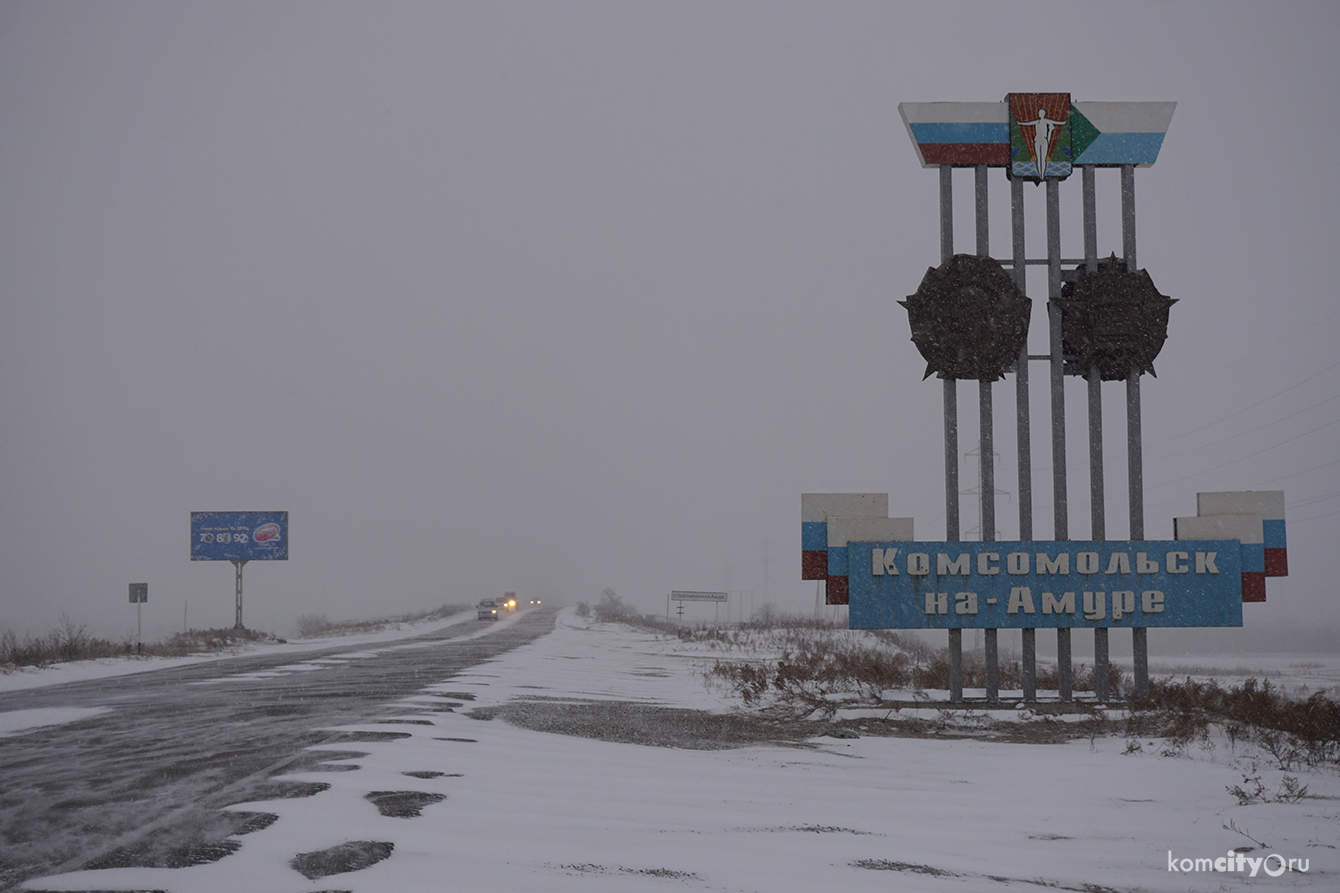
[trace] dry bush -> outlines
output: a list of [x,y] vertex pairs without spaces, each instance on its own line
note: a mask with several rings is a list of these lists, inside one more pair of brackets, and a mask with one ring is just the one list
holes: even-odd
[[[116,642],[90,635],[85,625],[62,613],[61,620],[42,635],[20,637],[10,630],[0,634],[0,667],[44,667],[54,663],[134,655],[170,657],[230,649],[247,642],[282,641],[269,633],[251,630],[221,629],[194,630],[176,634],[165,640],[138,644],[131,639]],[[344,635],[357,632],[377,631],[393,624],[438,619],[467,610],[468,606],[445,605],[440,608],[387,619],[330,623],[323,615],[305,615],[299,619],[299,628],[317,628],[319,633]]]
[[299,615],[296,624],[298,633],[301,638],[311,638],[321,635],[330,629],[331,625],[325,612],[318,614],[307,614]]
[[1230,688],[1224,688],[1215,681],[1201,682],[1188,678],[1180,682],[1169,679],[1151,681],[1149,698],[1133,705],[1132,720],[1147,728],[1160,726],[1174,744],[1206,737],[1211,724],[1221,724],[1233,742],[1242,739],[1255,743],[1281,770],[1292,771],[1304,766],[1340,768],[1340,703],[1317,691],[1305,699],[1291,696],[1269,683],[1252,678]]
[[802,626],[771,630],[767,635],[750,637],[753,645],[778,650],[782,657],[769,661],[718,660],[705,672],[706,680],[734,691],[750,706],[770,706],[791,710],[833,709],[835,696],[848,695],[877,699],[884,690],[913,686],[918,676],[935,670],[933,662],[928,664],[891,644],[851,635],[836,635]]
[[[848,629],[825,623],[784,626],[753,633],[719,630],[695,632],[691,638],[725,648],[762,648],[780,653],[777,660],[719,661],[706,672],[708,681],[734,690],[748,704],[810,708],[832,704],[838,695],[877,700],[884,691],[896,689],[950,690],[949,650],[930,646],[915,637],[884,630],[852,635]],[[986,666],[982,654],[967,652],[961,658],[962,685],[966,688],[986,688]],[[1023,688],[1022,666],[1016,659],[998,662],[998,685],[1003,690]],[[1093,691],[1095,675],[1092,667],[1079,663],[1072,672],[1073,691]],[[1035,673],[1038,690],[1057,690],[1057,668],[1045,665]],[[1109,667],[1109,691],[1119,691],[1125,678],[1116,666]]]
[[41,636],[25,636],[22,641],[11,631],[6,631],[0,638],[0,665],[45,667],[53,663],[124,655],[130,647],[129,642],[116,643],[87,633],[87,625],[74,620],[67,614],[62,614],[60,621]]

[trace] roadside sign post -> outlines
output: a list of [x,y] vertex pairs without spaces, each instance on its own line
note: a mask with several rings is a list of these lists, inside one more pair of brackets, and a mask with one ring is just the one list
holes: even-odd
[[729,597],[728,593],[722,592],[678,591],[672,591],[667,599],[678,602],[677,610],[678,616],[682,619],[684,612],[684,602],[713,602],[717,609],[716,616],[719,620],[719,608],[722,603],[728,603]]
[[243,630],[243,566],[251,560],[288,560],[288,512],[191,512],[191,561],[230,561],[235,567],[235,630]]
[[141,605],[147,601],[147,583],[129,583],[129,602],[137,605],[137,633],[136,640],[138,646],[142,643]]

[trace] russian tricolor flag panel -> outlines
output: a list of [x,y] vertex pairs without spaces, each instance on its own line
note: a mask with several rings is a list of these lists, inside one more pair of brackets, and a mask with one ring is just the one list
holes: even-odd
[[801,517],[802,525],[802,580],[826,580],[828,576],[828,541],[827,524],[829,516],[856,517],[886,517],[888,513],[888,494],[868,493],[802,493]]
[[827,578],[826,588],[828,604],[849,604],[848,575],[848,544],[854,542],[902,542],[914,540],[914,524],[912,518],[864,517],[835,517],[830,515],[827,522]]
[[1287,550],[1284,491],[1268,491],[1214,492],[1197,494],[1197,509],[1200,516],[1239,514],[1259,515],[1263,519],[1264,567],[1266,576],[1287,576]]
[[1287,576],[1287,544],[1286,540],[1283,491],[1202,492],[1197,495],[1197,518],[1174,518],[1175,539],[1199,540],[1236,539],[1241,543],[1242,557],[1243,600],[1247,602],[1266,602],[1265,577]]
[[1207,517],[1183,517],[1174,519],[1174,539],[1179,540],[1236,540],[1240,543],[1242,587],[1242,601],[1247,602],[1266,602],[1264,550],[1262,519],[1257,515],[1219,515]]
[[1010,153],[1008,108],[1005,102],[989,103],[933,102],[929,103],[899,103],[899,112],[912,138],[922,165],[926,167],[943,165],[962,166],[982,164],[1003,167],[1009,165]]

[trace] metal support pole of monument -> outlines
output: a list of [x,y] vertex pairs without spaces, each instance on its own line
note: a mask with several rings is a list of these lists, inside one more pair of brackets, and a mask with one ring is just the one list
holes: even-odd
[[[1091,539],[1097,542],[1105,540],[1105,500],[1103,468],[1101,377],[1098,365],[1094,364],[1090,368],[1087,378],[1088,389],[1091,522]],[[1100,702],[1107,702],[1110,697],[1108,682],[1109,672],[1109,640],[1107,627],[1095,627],[1093,631],[1094,637],[1094,697]]]
[[[957,381],[946,377],[943,381],[944,405],[945,474],[946,511],[946,541],[957,542],[960,537],[958,480]],[[941,262],[946,263],[953,258],[953,208],[952,167],[940,164],[940,206]],[[956,628],[948,630],[948,645],[950,672],[950,700],[961,701],[963,697],[962,662],[962,630]]]
[[[995,498],[992,382],[984,379],[979,381],[979,450],[981,522],[980,541],[995,541]],[[974,167],[975,181],[976,251],[978,257],[989,257],[989,212],[987,166],[983,164]],[[984,631],[985,694],[988,701],[999,701],[998,629],[989,628]]]
[[[994,457],[992,390],[992,381],[982,380],[979,384],[981,491],[981,529],[980,540],[984,542],[995,542]],[[998,629],[986,628],[984,632],[985,693],[988,701],[999,701]]]
[[[1045,183],[1050,349],[1054,539],[1058,541],[1069,540],[1068,523],[1063,350],[1062,345],[1061,308],[1056,302],[1061,295],[1061,259],[1059,181],[1049,178]],[[1073,697],[1070,628],[1057,629],[1057,664],[1058,695],[1061,701],[1070,701]]]
[[[1091,540],[1105,541],[1105,497],[1101,378],[1100,372],[1096,364],[1088,370],[1089,463],[1091,521]],[[1091,165],[1081,166],[1084,249],[1085,268],[1090,274],[1097,273],[1097,235],[1095,168]],[[1094,693],[1098,702],[1107,702],[1110,698],[1108,682],[1109,672],[1109,636],[1107,627],[1097,627],[1093,630],[1094,640]]]
[[[1028,344],[1024,342],[1016,365],[1017,469],[1019,495],[1019,540],[1028,542],[1033,538],[1030,411],[1029,398],[1029,361]],[[1023,181],[1018,179],[1010,179],[1013,259],[1012,274],[1016,285],[1022,294],[1027,294]],[[1021,631],[1022,690],[1024,701],[1036,701],[1036,629],[1024,627]]]
[[248,562],[245,560],[232,559],[235,569],[236,618],[234,629],[239,630],[245,629],[243,622],[243,575],[242,568]]
[[[1140,369],[1133,364],[1126,379],[1127,389],[1128,479],[1130,526],[1129,536],[1132,541],[1145,539],[1144,524]],[[1128,271],[1137,270],[1134,165],[1122,165],[1121,170],[1121,200],[1124,262]],[[1149,693],[1148,655],[1148,639],[1147,628],[1137,627],[1132,629],[1133,673],[1133,696],[1137,699],[1147,698]]]

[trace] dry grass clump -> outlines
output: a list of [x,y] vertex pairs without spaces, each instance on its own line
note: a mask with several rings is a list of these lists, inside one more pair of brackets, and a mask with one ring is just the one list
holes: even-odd
[[45,634],[20,638],[10,630],[0,634],[0,668],[43,667],[58,663],[135,655],[169,657],[223,650],[247,641],[269,641],[275,638],[267,633],[248,630],[197,630],[176,634],[167,640],[149,643],[136,643],[131,637],[121,641],[114,641],[88,634],[87,624],[77,622],[64,613],[59,623],[51,627]]
[[89,635],[87,631],[87,625],[76,622],[66,614],[62,614],[61,621],[41,636],[26,636],[21,640],[11,631],[6,631],[0,638],[0,665],[21,666],[44,666],[57,662],[113,656],[127,653],[130,643],[117,643]]
[[[776,660],[718,660],[705,672],[709,684],[723,685],[737,694],[748,706],[813,707],[832,704],[835,698],[878,700],[886,690],[948,690],[950,686],[949,652],[893,631],[865,631],[860,635],[836,626],[820,627],[798,626],[759,632],[735,631],[691,636],[696,640],[718,641],[744,649],[763,647],[781,654]],[[962,683],[965,688],[986,688],[986,665],[982,655],[970,652],[962,655]],[[1022,664],[1016,659],[998,663],[998,682],[1001,689],[1021,689],[1023,682]],[[1072,669],[1072,690],[1094,691],[1094,669],[1081,663]],[[1056,690],[1058,683],[1056,667],[1044,666],[1037,668],[1036,683],[1039,690]],[[1118,691],[1124,678],[1118,667],[1109,667],[1109,690]]]
[[[20,637],[9,630],[0,635],[0,672],[21,667],[44,667],[55,663],[127,656],[174,657],[227,650],[249,642],[285,642],[271,633],[245,629],[192,629],[160,641],[138,643],[132,638],[115,641],[91,635],[86,626],[63,613],[60,622],[41,635]],[[305,637],[347,635],[377,631],[400,624],[440,619],[458,612],[469,610],[468,606],[445,605],[437,609],[388,618],[359,621],[330,622],[325,615],[303,615],[298,622],[300,634]]]
[[303,638],[355,635],[376,632],[402,624],[444,619],[452,614],[470,610],[471,606],[457,605],[444,605],[440,608],[393,617],[354,621],[330,621],[325,613],[300,615],[297,620],[298,635]]
[[1171,679],[1151,680],[1149,698],[1132,704],[1131,726],[1134,733],[1146,733],[1152,728],[1166,735],[1175,747],[1206,739],[1212,726],[1222,726],[1230,741],[1254,742],[1281,771],[1295,771],[1304,767],[1340,768],[1340,703],[1319,691],[1304,699],[1293,696],[1266,681],[1249,678],[1240,684],[1225,689],[1215,681],[1201,682],[1188,677],[1183,682]]

